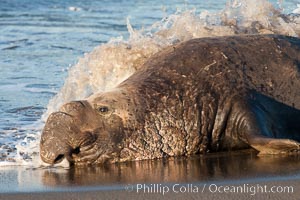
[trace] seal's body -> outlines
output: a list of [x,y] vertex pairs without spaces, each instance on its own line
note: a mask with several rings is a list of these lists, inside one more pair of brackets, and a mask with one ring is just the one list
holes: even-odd
[[250,35],[240,36],[194,39],[166,49],[150,58],[143,67],[112,91],[93,95],[86,100],[68,103],[63,106],[60,111],[52,114],[47,121],[41,138],[41,157],[45,162],[52,163],[59,162],[64,157],[76,164],[83,164],[159,158],[166,156],[176,156],[219,151],[253,148],[263,154],[273,154],[293,152],[300,149],[300,79],[300,39],[291,37],[272,35]]

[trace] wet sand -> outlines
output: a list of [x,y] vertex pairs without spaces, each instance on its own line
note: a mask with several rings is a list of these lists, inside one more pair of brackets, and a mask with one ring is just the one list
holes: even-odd
[[0,199],[49,199],[53,200],[58,199],[174,199],[218,199],[222,200],[233,199],[299,199],[300,193],[300,156],[276,156],[258,157],[252,152],[232,152],[234,153],[214,154],[203,156],[197,156],[189,158],[173,158],[162,160],[131,162],[104,166],[78,167],[74,167],[69,169],[59,168],[46,168],[12,167],[0,168],[0,174],[1,178],[0,187]]

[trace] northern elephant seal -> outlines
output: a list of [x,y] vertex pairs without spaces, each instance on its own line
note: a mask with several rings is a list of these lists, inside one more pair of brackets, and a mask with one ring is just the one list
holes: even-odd
[[161,158],[167,156],[180,156],[201,153],[252,148],[263,154],[273,154],[293,152],[300,150],[300,72],[300,38],[274,35],[248,35],[237,36],[195,39],[170,47],[151,57],[142,68],[110,92],[95,94],[85,100],[71,102],[63,105],[59,111],[50,115],[43,130],[40,145],[40,155],[43,161],[51,164],[60,162],[65,156],[70,162],[77,164],[85,164]]

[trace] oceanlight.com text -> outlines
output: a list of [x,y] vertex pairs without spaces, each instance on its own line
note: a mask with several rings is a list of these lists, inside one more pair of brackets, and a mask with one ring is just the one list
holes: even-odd
[[268,193],[293,193],[294,191],[293,186],[284,186],[274,185],[274,186],[259,184],[252,184],[230,185],[208,184],[200,184],[202,185],[194,184],[179,184],[144,184],[126,185],[125,188],[126,191],[131,192],[149,194],[160,194],[164,195],[168,193],[211,193],[228,194],[230,193],[235,194],[239,194],[243,193],[251,195],[261,194]]

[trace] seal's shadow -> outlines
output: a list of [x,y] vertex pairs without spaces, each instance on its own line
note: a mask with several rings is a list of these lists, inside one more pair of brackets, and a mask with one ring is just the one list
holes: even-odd
[[300,164],[300,156],[272,156],[258,157],[254,151],[239,151],[235,152],[213,154],[189,157],[190,158],[182,157],[154,160],[150,160],[122,163],[105,165],[101,166],[79,167],[75,167],[65,170],[45,170],[42,179],[43,184],[47,186],[93,186],[126,184],[139,183],[159,183],[174,182],[178,183],[232,180],[267,177],[282,176],[299,172]]

